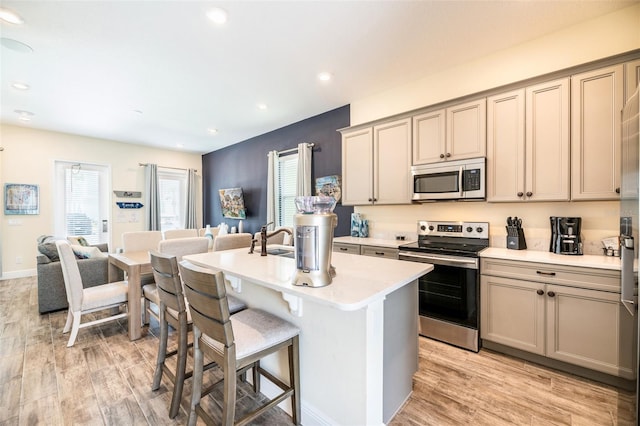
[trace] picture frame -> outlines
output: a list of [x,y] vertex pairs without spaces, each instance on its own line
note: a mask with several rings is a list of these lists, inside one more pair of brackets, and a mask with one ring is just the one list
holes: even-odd
[[219,194],[222,212],[224,218],[241,219],[246,219],[246,211],[245,207],[242,188],[231,188],[227,189],[220,189]]
[[4,211],[5,215],[35,215],[39,214],[39,185],[29,184],[22,184],[6,183],[4,187]]
[[330,175],[332,176],[327,176],[316,178],[315,187],[316,195],[321,196],[326,196],[333,197],[336,201],[336,202],[340,201],[341,195],[341,175]]

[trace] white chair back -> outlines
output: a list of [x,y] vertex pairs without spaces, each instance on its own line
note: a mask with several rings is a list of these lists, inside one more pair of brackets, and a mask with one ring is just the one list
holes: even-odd
[[161,241],[158,246],[158,252],[167,255],[176,256],[177,262],[181,261],[183,256],[191,254],[205,253],[208,252],[208,238],[204,237],[194,237],[192,238],[180,238]]
[[58,250],[66,291],[69,309],[75,312],[81,310],[83,295],[83,284],[76,258],[70,245],[66,240],[56,240],[56,246]]
[[135,231],[133,232],[126,232],[122,234],[122,243],[124,252],[131,252],[144,251],[157,250],[159,242],[162,241],[162,231]]
[[218,251],[234,249],[241,248],[249,248],[253,239],[251,233],[236,233],[234,234],[228,234],[220,235],[216,236],[213,243],[213,247],[212,251]]
[[198,237],[198,229],[174,229],[170,230],[164,231],[164,240],[179,238],[185,238]]

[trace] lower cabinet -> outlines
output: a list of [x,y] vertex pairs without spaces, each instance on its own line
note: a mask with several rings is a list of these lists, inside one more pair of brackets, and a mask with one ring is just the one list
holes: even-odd
[[[588,268],[576,268],[578,280],[572,283],[559,276],[570,274],[570,269],[562,266],[562,273],[557,275],[553,272],[554,266],[535,264],[538,268],[527,269],[525,262],[500,261],[504,269],[494,263],[488,269],[496,275],[481,274],[481,338],[490,341],[564,362],[627,379],[633,379],[635,374],[636,335],[635,318],[629,314],[620,302],[620,293],[591,289],[591,280],[580,282],[580,275],[588,274]],[[517,266],[523,266],[524,276],[528,270],[544,278],[533,280],[508,277]],[[619,277],[619,272],[593,269],[594,276]],[[562,281],[563,285],[551,284],[555,280]],[[538,266],[546,267],[542,272]]]
[[397,248],[374,246],[347,243],[333,242],[333,251],[337,252],[369,256],[389,258],[394,259],[398,259],[398,254],[399,250]]

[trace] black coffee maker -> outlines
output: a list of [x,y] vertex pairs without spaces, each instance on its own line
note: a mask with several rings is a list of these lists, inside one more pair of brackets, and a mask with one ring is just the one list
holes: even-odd
[[557,254],[572,255],[583,255],[581,236],[581,217],[550,217],[551,233],[550,249],[549,251]]

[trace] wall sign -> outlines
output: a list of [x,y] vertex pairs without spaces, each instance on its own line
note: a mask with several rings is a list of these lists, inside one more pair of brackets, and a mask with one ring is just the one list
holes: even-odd
[[141,198],[141,192],[139,191],[117,191],[115,190],[113,191],[116,196],[120,198]]
[[137,202],[116,202],[119,208],[124,209],[138,209],[144,206],[142,205],[144,204]]

